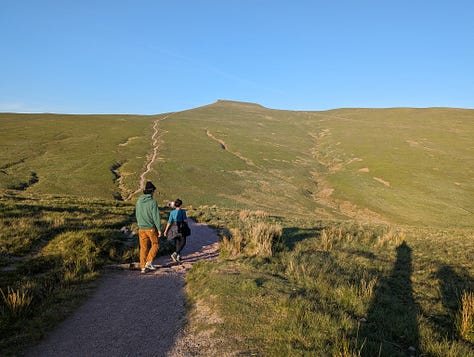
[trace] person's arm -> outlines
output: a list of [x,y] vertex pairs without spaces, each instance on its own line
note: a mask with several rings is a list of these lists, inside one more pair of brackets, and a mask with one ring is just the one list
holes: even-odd
[[164,231],[164,236],[168,236],[167,235],[170,225],[170,223],[167,223],[166,227]]
[[166,227],[164,233],[165,237],[166,236],[169,229],[171,225],[173,218],[173,212],[175,211],[171,211],[169,215],[169,216]]
[[152,214],[155,226],[156,227],[158,232],[158,236],[161,237],[161,226],[160,215],[158,205],[156,201],[155,202],[152,209],[153,210]]

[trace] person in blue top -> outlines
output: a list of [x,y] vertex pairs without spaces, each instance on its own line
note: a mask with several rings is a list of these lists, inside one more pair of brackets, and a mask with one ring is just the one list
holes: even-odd
[[186,236],[178,232],[178,222],[187,222],[186,210],[182,209],[182,202],[179,198],[174,201],[174,205],[175,209],[170,212],[169,218],[166,227],[164,231],[164,235],[170,240],[175,239],[175,252],[172,253],[171,257],[173,261],[177,262],[181,262],[181,252],[184,247],[186,243]]
[[161,236],[160,215],[157,201],[152,197],[156,189],[152,182],[147,181],[143,193],[137,201],[135,212],[138,226],[138,230],[140,250],[140,262],[141,272],[145,273],[149,270],[156,270],[153,264],[153,261],[159,249],[159,239]]

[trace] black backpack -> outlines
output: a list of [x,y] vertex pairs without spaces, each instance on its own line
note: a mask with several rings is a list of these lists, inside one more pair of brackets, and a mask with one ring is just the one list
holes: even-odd
[[[184,237],[190,236],[191,235],[191,231],[187,223],[187,222],[184,221],[182,217],[182,213],[180,209],[177,219],[178,234],[179,233]],[[181,214],[181,221],[179,221],[180,216]]]

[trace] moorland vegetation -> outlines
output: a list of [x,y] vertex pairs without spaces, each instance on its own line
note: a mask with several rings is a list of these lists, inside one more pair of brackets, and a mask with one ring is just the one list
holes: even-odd
[[[187,111],[150,116],[128,115],[106,115],[0,114],[0,290],[0,348],[5,355],[14,354],[41,338],[87,297],[103,267],[114,262],[130,262],[137,259],[136,238],[124,236],[122,228],[134,231],[133,206],[141,175],[147,166],[151,168],[146,177],[158,186],[157,198],[165,211],[166,202],[178,195],[188,204],[190,216],[214,226],[222,237],[219,261],[196,263],[188,275],[189,331],[206,336],[208,353],[234,352],[273,355],[394,356],[398,355],[465,356],[474,354],[474,214],[474,144],[474,110],[439,108],[342,109],[319,112],[300,112],[268,109],[252,103],[222,101]],[[199,311],[214,311],[213,316],[203,319]]]

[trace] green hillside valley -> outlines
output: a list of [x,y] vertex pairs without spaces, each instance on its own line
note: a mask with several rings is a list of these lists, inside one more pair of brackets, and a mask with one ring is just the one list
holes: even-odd
[[180,196],[191,218],[214,227],[221,237],[219,257],[216,261],[196,263],[187,275],[187,330],[204,342],[195,355],[330,356],[474,356],[474,110],[450,108],[350,108],[321,111],[295,111],[270,109],[254,103],[220,100],[212,104],[185,111],[152,115],[80,115],[0,113],[0,355],[17,355],[40,340],[87,299],[107,265],[138,261],[138,238],[125,238],[122,230],[137,231],[133,208],[146,180],[154,182],[164,224],[169,210],[166,203]]

